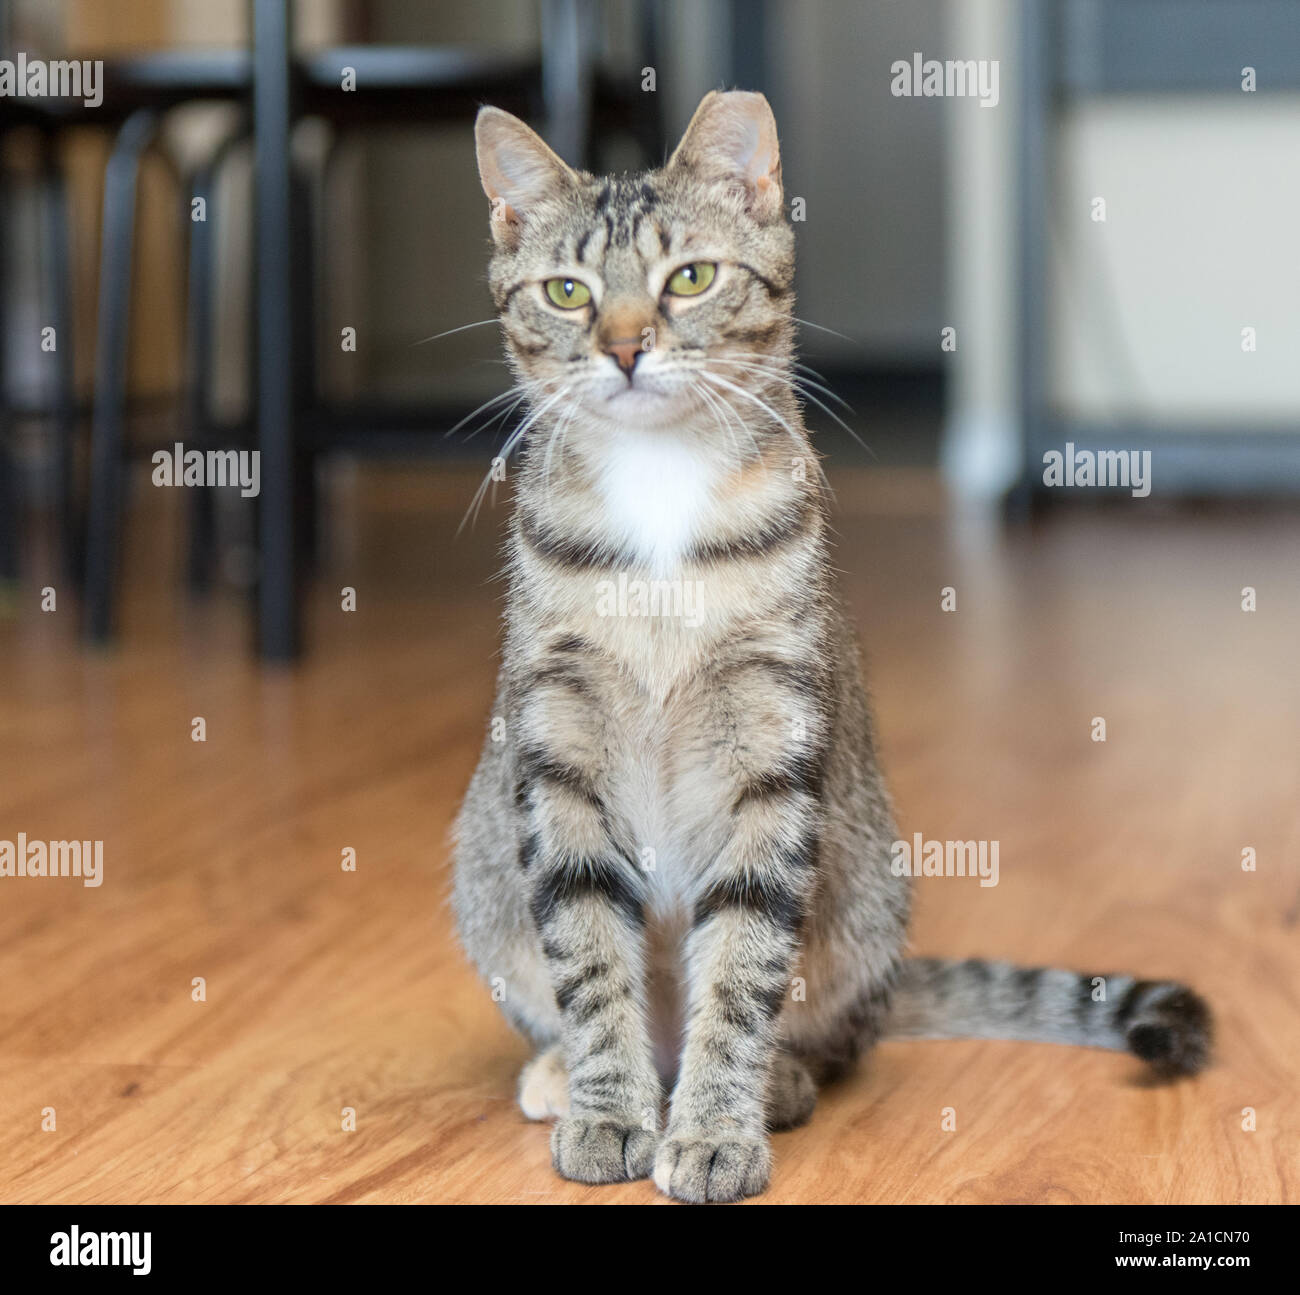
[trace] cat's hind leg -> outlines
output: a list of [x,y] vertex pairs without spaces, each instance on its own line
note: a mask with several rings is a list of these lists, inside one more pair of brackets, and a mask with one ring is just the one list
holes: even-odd
[[527,1063],[521,1072],[518,1089],[518,1103],[527,1119],[540,1121],[567,1115],[570,1107],[568,1075],[561,1048],[557,1045],[539,1053]]
[[795,1128],[807,1123],[813,1113],[817,1098],[817,1085],[808,1067],[788,1050],[781,1049],[775,1057],[767,1088],[765,1123],[770,1132],[779,1132]]

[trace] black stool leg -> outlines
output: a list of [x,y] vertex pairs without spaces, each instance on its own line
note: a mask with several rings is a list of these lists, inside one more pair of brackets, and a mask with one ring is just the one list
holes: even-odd
[[66,578],[80,585],[84,552],[84,528],[74,478],[77,423],[76,412],[75,364],[67,191],[52,141],[46,141],[42,179],[43,235],[42,260],[51,321],[56,331],[56,350],[54,354],[50,404],[53,413],[54,477],[55,512],[59,535],[61,565]]
[[[17,468],[11,449],[12,419],[8,400],[7,371],[4,346],[0,346],[0,584],[7,585],[17,580],[19,569],[19,498]],[[8,286],[4,279],[5,257],[0,255],[0,338],[7,337]],[[0,250],[8,247],[8,224],[10,217],[7,186],[0,186]],[[0,599],[6,592],[0,588]]]
[[128,372],[128,322],[136,184],[140,162],[155,133],[156,117],[151,111],[140,111],[129,117],[120,130],[105,176],[97,334],[86,567],[86,633],[93,642],[107,642],[111,627],[120,525],[123,440]]
[[[187,437],[206,447],[213,441],[214,429],[211,413],[215,363],[213,317],[216,298],[216,236],[214,199],[219,175],[231,153],[248,139],[246,122],[224,139],[207,163],[196,173],[190,193],[184,198],[184,216],[190,236],[187,299],[187,371],[185,400]],[[189,541],[187,576],[191,592],[204,593],[212,586],[216,555],[216,495],[211,489],[189,492]],[[192,220],[192,203],[195,198],[203,198],[206,221]]]
[[295,449],[295,495],[297,563],[305,575],[314,574],[317,560],[317,529],[319,518],[318,483],[310,433],[317,400],[317,282],[315,272],[316,241],[309,180],[295,169],[292,194],[292,207],[295,232],[293,280],[295,287],[295,357],[294,389],[298,394],[302,418]]
[[[208,438],[213,358],[212,309],[215,265],[212,203],[217,164],[216,158],[196,174],[191,192],[184,197],[184,215],[189,233],[187,325],[186,439],[205,445]],[[215,502],[212,490],[204,489],[190,492],[187,579],[191,592],[204,593],[211,585],[215,526]],[[196,222],[192,216],[192,201],[197,198],[204,200],[205,220]]]
[[289,5],[282,0],[254,0],[254,97],[257,331],[256,420],[261,461],[261,496],[259,500],[259,647],[264,659],[290,662],[299,652],[299,619],[295,530],[295,448],[299,393],[294,390],[297,371],[293,302],[294,282],[291,225],[292,197],[290,139],[293,117],[290,58],[292,44]]

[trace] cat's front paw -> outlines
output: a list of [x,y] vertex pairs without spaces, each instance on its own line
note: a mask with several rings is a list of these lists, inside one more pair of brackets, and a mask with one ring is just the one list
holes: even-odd
[[654,1165],[653,1181],[661,1191],[679,1200],[692,1203],[731,1202],[761,1193],[768,1184],[771,1165],[771,1149],[765,1140],[719,1136],[668,1136],[659,1146]]
[[551,1142],[553,1166],[563,1178],[590,1184],[612,1183],[645,1178],[654,1164],[657,1135],[636,1124],[610,1117],[594,1116],[562,1117],[553,1128]]

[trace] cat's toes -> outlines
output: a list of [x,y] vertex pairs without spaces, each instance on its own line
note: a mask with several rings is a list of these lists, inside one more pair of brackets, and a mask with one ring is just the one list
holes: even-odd
[[556,1047],[544,1051],[528,1062],[521,1073],[518,1090],[518,1102],[523,1113],[529,1120],[545,1120],[553,1117],[567,1115],[569,1110],[569,1089],[567,1072],[560,1049]]
[[762,1192],[768,1184],[771,1164],[770,1149],[766,1141],[712,1137],[669,1137],[660,1144],[654,1163],[654,1182],[661,1191],[679,1200],[692,1203],[736,1201]]
[[553,1163],[557,1172],[564,1178],[590,1184],[613,1183],[647,1177],[654,1163],[657,1135],[639,1125],[603,1117],[569,1117],[559,1119],[553,1129],[551,1142]]
[[780,1052],[775,1059],[768,1087],[766,1113],[766,1124],[769,1131],[781,1131],[796,1128],[810,1119],[817,1101],[817,1087],[807,1067],[794,1056],[786,1052]]

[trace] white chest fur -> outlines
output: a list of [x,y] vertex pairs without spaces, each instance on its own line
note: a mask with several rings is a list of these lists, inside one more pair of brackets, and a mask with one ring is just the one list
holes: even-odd
[[608,515],[608,523],[633,553],[662,576],[672,571],[700,533],[711,509],[714,489],[720,474],[716,463],[680,435],[670,431],[623,429],[611,440],[599,479],[599,487]]

